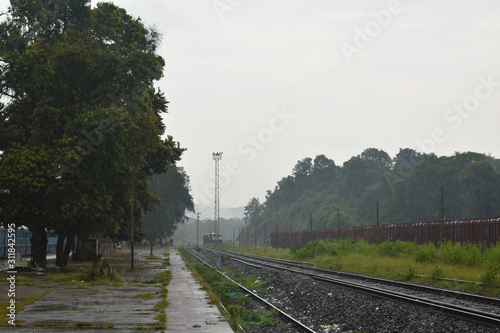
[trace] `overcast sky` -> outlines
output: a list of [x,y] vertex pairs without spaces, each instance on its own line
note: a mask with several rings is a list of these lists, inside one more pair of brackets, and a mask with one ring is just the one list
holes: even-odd
[[[393,157],[402,148],[412,148],[421,152],[450,155],[457,151],[476,151],[500,158],[499,104],[500,99],[500,2],[496,0],[472,1],[449,0],[437,1],[401,1],[221,0],[114,0],[115,4],[126,9],[131,15],[141,17],[145,25],[154,25],[164,35],[159,53],[166,59],[165,77],[158,83],[170,102],[169,112],[165,117],[167,132],[188,149],[179,163],[189,175],[195,204],[214,207],[214,167],[213,152],[223,152],[220,168],[220,207],[244,207],[253,196],[264,200],[266,190],[273,190],[279,180],[290,174],[298,160],[323,154],[339,165],[370,147],[381,149]],[[4,11],[7,7],[6,0],[0,0]]]

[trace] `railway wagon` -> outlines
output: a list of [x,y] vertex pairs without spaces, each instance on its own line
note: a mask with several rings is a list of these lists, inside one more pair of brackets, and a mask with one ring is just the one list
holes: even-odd
[[222,234],[220,233],[212,233],[214,232],[203,235],[203,244],[216,243],[222,243]]
[[[424,244],[428,242],[438,243],[443,237],[454,243],[473,243],[496,244],[500,237],[500,217],[488,217],[484,218],[464,219],[440,221],[431,221],[407,223],[401,223],[381,225],[377,229],[377,225],[349,227],[340,229],[340,236],[338,229],[313,230],[312,235],[312,240],[332,240],[341,237],[348,237],[354,239],[363,239],[369,243],[380,243],[386,241],[409,241],[419,244]],[[311,239],[311,231],[295,231],[291,233],[288,231],[275,232],[271,233],[271,243],[273,247],[288,247],[303,248]]]
[[[15,247],[16,253],[19,253],[23,256],[27,256],[31,255],[31,232],[27,230],[15,230]],[[5,259],[8,255],[8,230],[4,228],[0,228],[0,259]],[[53,235],[48,235],[47,250],[48,253],[56,250],[57,236]]]

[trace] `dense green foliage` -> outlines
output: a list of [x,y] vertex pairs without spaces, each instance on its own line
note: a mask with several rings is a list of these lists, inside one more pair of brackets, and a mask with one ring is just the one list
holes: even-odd
[[171,165],[168,172],[164,174],[153,175],[149,182],[150,191],[157,196],[161,200],[160,204],[156,206],[155,211],[148,212],[143,218],[144,228],[148,239],[167,238],[173,235],[178,225],[187,222],[186,211],[194,211],[194,205],[193,200],[189,192],[189,178],[182,167]]
[[302,259],[312,258],[322,255],[338,256],[356,253],[372,253],[384,256],[394,257],[407,256],[413,256],[416,262],[441,263],[453,265],[462,265],[470,267],[476,267],[485,266],[491,268],[500,266],[500,247],[496,246],[489,247],[475,244],[453,244],[449,241],[443,241],[438,244],[431,243],[420,245],[410,242],[397,241],[395,242],[384,242],[378,245],[374,244],[369,244],[362,240],[354,240],[345,238],[340,240],[329,241],[325,240],[308,242],[306,246],[298,250],[291,248],[291,253],[295,258]]
[[305,158],[297,162],[292,174],[281,179],[272,192],[268,191],[264,202],[260,203],[253,197],[245,208],[247,221],[251,224],[257,223],[261,236],[264,223],[268,223],[268,230],[278,223],[284,228],[288,228],[290,220],[294,230],[308,230],[311,214],[314,229],[337,228],[338,220],[337,211],[340,210],[340,227],[377,224],[377,201],[379,205],[379,220],[381,224],[433,220],[441,220],[441,188],[444,188],[444,198],[445,218],[450,219],[495,216],[500,215],[500,185],[499,160],[483,154],[469,152],[440,157],[433,154],[421,154],[411,149],[401,149],[393,159],[384,151],[373,148],[369,148],[345,162],[341,168],[322,154],[313,159]]
[[[109,3],[100,3],[92,9],[89,0],[12,0],[9,9],[0,26],[0,94],[6,104],[0,106],[0,188],[8,188],[12,194],[0,198],[2,222],[28,226],[32,230],[35,252],[35,262],[43,264],[45,259],[46,230],[54,230],[59,236],[57,251],[59,265],[64,265],[73,239],[78,235],[77,258],[85,259],[84,243],[89,234],[104,233],[121,239],[129,238],[132,231],[140,239],[142,212],[150,211],[158,200],[148,189],[148,180],[152,174],[167,172],[167,166],[179,160],[184,149],[168,135],[164,140],[165,131],[162,116],[167,110],[167,102],[163,94],[153,84],[163,76],[164,60],[155,52],[160,39],[156,30],[146,28],[140,19],[133,18],[124,10]],[[69,241],[63,252],[64,239]]]
[[[500,246],[493,246],[489,247],[481,244],[453,244],[449,241],[443,241],[436,244],[431,243],[420,245],[410,242],[397,241],[395,242],[384,242],[378,245],[374,244],[369,244],[360,239],[355,240],[344,238],[339,240],[329,241],[325,240],[308,242],[305,247],[298,250],[291,248],[290,252],[295,259],[306,260],[322,256],[346,256],[354,254],[375,255],[396,258],[400,257],[411,258],[416,263],[428,263],[436,265],[432,275],[432,279],[438,279],[443,277],[443,272],[439,265],[446,264],[446,265],[462,267],[482,267],[486,272],[481,278],[482,282],[487,286],[491,286],[496,284],[498,280],[498,273],[500,270]],[[413,278],[415,274],[409,274],[408,279]]]

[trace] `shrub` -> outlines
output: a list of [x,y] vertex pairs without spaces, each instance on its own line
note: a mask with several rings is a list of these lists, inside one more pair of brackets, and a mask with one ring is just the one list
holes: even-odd
[[443,270],[438,266],[435,266],[435,267],[432,274],[432,279],[434,280],[438,280],[443,278],[444,276]]
[[481,278],[481,282],[485,285],[491,287],[496,285],[498,280],[498,272],[500,268],[500,266],[495,266],[487,271]]
[[410,267],[407,273],[404,277],[405,282],[406,281],[409,281],[417,277],[416,270],[412,267]]
[[465,252],[460,243],[452,244],[451,240],[445,240],[438,243],[438,259],[445,263],[452,264],[452,265],[463,264],[464,260],[463,261],[464,252]]
[[485,254],[483,254],[481,247],[471,243],[467,243],[465,246],[465,249],[463,254],[463,258],[464,264],[470,267],[480,266],[485,262],[486,258]]
[[421,263],[430,262],[428,263],[433,263],[437,261],[437,251],[435,246],[431,241],[427,244],[417,246],[417,248],[415,252],[415,258],[416,262]]
[[482,264],[489,266],[495,266],[500,265],[500,246],[497,246],[491,245],[484,250],[484,263]]
[[398,257],[399,255],[394,242],[388,241],[386,241],[378,245],[378,250],[379,254],[392,257]]
[[334,247],[334,243],[323,240],[318,241],[314,241],[308,242],[304,248],[295,251],[291,254],[298,258],[312,258],[318,255],[328,254],[329,255],[337,255],[338,253]]

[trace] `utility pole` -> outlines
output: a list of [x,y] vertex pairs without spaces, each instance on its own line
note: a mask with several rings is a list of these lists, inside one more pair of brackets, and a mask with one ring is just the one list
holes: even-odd
[[151,243],[150,255],[152,258],[153,254],[153,248],[155,241],[155,224],[157,212],[156,210],[153,214],[152,231],[150,243]]
[[313,241],[313,234],[312,219],[312,213],[310,213],[310,241]]
[[377,200],[376,205],[376,224],[377,222],[376,237],[377,238],[376,240],[378,246],[380,243],[380,237],[379,232],[380,234],[379,227],[379,203]]
[[199,249],[199,244],[198,240],[199,236],[199,217],[200,213],[198,211],[197,216],[197,230],[196,235],[197,249]]
[[441,225],[441,239],[444,240],[445,236],[444,223],[445,219],[444,204],[444,191],[442,186],[441,188]]
[[340,210],[338,209],[337,211],[338,215],[337,213],[338,219],[338,229],[337,227],[338,233],[338,239],[340,239]]
[[217,153],[213,153],[213,158],[215,162],[215,194],[214,215],[214,233],[220,233],[219,224],[219,161],[221,160],[222,156],[222,152],[215,152]]
[[266,226],[267,222],[264,222],[264,251],[266,254],[267,250],[267,235]]
[[134,188],[134,184],[132,184],[131,191],[131,203],[130,210],[131,230],[130,240],[131,260],[131,271],[134,271],[134,231],[135,227],[134,222],[134,216],[135,196],[134,198],[135,193]]
[[276,253],[278,253],[279,244],[278,231],[278,220],[276,223],[276,232],[275,239],[276,249]]

